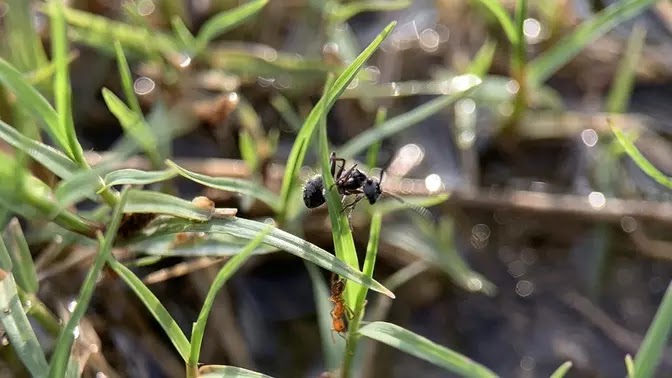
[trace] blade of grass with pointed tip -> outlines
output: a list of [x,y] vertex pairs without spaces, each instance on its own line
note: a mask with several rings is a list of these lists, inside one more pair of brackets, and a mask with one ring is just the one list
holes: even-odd
[[155,136],[141,114],[136,114],[130,109],[112,92],[108,88],[103,88],[102,93],[105,101],[109,109],[119,121],[124,131],[134,138],[137,143],[143,148],[155,166],[159,166],[161,161],[157,151],[158,146]]
[[451,280],[464,289],[470,292],[479,292],[491,296],[496,292],[496,287],[484,277],[471,269],[458,253],[452,245],[443,245],[439,246],[436,241],[429,237],[420,235],[416,232],[408,230],[408,226],[389,226],[382,232],[381,236],[386,243],[397,247],[407,251],[419,257],[423,260],[439,268],[451,278]]
[[[319,159],[321,164],[322,176],[325,190],[325,194],[331,225],[332,235],[334,246],[336,256],[353,268],[359,270],[360,268],[358,257],[347,213],[344,212],[343,205],[339,191],[335,184],[335,180],[330,171],[331,168],[330,155],[327,137],[326,112],[319,122],[318,140],[319,146]],[[355,309],[357,293],[359,290],[359,286],[347,281],[344,294],[346,306],[351,309]],[[325,92],[328,92],[333,82],[333,76],[329,76],[325,88]]]
[[69,157],[72,158],[66,136],[60,128],[60,122],[59,115],[44,97],[33,87],[28,84],[23,75],[4,59],[0,58],[0,79],[15,95],[18,103],[25,107],[27,111],[39,117],[44,123],[40,122],[40,124],[45,126],[45,130],[50,136]]
[[[264,244],[270,245],[313,263],[356,283],[366,286],[375,291],[394,298],[394,294],[376,281],[363,275],[360,271],[352,268],[329,252],[285,231],[275,228],[264,240]],[[222,233],[232,235],[244,239],[252,239],[268,225],[264,223],[236,217],[228,217],[230,218],[212,219],[206,222],[191,222],[181,219],[170,219],[158,221],[155,225],[156,231],[149,235],[144,235],[129,241],[133,243],[159,236],[188,232]]]
[[192,328],[191,347],[188,364],[192,366],[197,366],[199,362],[200,351],[208,318],[214,303],[215,298],[219,291],[230,277],[245,263],[252,253],[268,234],[271,230],[273,226],[268,226],[265,230],[261,232],[223,266],[216,275],[207,294],[198,317]]
[[467,68],[466,73],[470,73],[482,78],[482,77],[486,76],[489,71],[496,51],[497,43],[489,38],[481,47],[472,61]]
[[143,213],[164,214],[197,221],[204,221],[209,220],[212,216],[213,212],[213,208],[203,208],[196,205],[189,201],[170,195],[164,193],[146,190],[135,190],[133,189],[129,191],[127,204],[123,210],[128,213]]
[[169,169],[158,171],[145,171],[134,169],[120,169],[109,173],[104,177],[105,186],[99,190],[99,192],[106,188],[117,185],[145,185],[157,183],[171,179],[177,176],[179,174],[173,169]]
[[291,103],[286,97],[279,93],[277,93],[272,97],[270,102],[273,107],[281,116],[285,123],[289,126],[294,130],[299,130],[303,122],[300,117],[294,109]]
[[118,69],[120,75],[122,86],[127,103],[130,104],[131,110],[140,116],[143,114],[137,97],[133,88],[133,81],[131,72],[122,46],[120,42],[117,39],[114,44]]
[[[56,70],[56,66],[53,62],[49,62],[49,63],[34,70],[23,74],[29,85],[37,86],[50,79],[52,79],[55,74]],[[68,64],[71,64],[78,56],[77,52],[74,51],[69,53],[68,60]]]
[[330,291],[318,267],[304,260],[307,271],[312,282],[313,291],[313,295],[316,306],[317,319],[324,361],[326,370],[331,371],[337,369],[340,365],[345,347],[345,341],[340,337],[332,339],[332,317],[331,319],[332,304],[329,299],[330,295]]
[[196,45],[196,39],[190,31],[186,24],[184,23],[183,19],[178,16],[173,16],[171,19],[171,23],[174,31],[177,37],[181,43],[182,47],[185,51],[188,51],[188,55],[192,55],[194,54],[193,50]]
[[614,77],[611,88],[607,96],[606,111],[612,113],[622,113],[626,111],[628,102],[631,94],[635,79],[637,63],[644,45],[647,32],[641,24],[637,24],[632,31],[627,45],[625,54]]
[[550,377],[551,378],[562,378],[566,375],[573,365],[571,361],[568,361],[564,363],[559,367],[554,372]]
[[213,177],[189,171],[181,167],[167,159],[166,164],[177,171],[180,175],[188,179],[206,186],[216,189],[248,195],[265,203],[273,209],[277,211],[278,207],[279,197],[274,193],[262,186],[252,181],[240,179],[221,177]]
[[157,321],[167,335],[178,352],[184,361],[188,360],[190,345],[188,340],[177,323],[168,312],[158,299],[140,279],[122,264],[113,258],[109,258],[108,263],[113,270],[118,274],[135,293],[138,298],[146,307]]
[[26,153],[36,161],[43,165],[53,173],[62,178],[67,178],[74,174],[78,167],[70,158],[50,146],[36,141],[23,135],[11,126],[0,120],[0,137],[6,142],[16,148]]
[[35,267],[29,247],[18,219],[13,218],[10,222],[6,230],[6,240],[10,243],[8,251],[12,261],[14,275],[20,287],[25,291],[31,294],[35,294],[38,290],[39,286]]
[[518,36],[516,32],[514,24],[508,13],[504,7],[502,2],[498,0],[478,0],[478,2],[485,6],[495,17],[504,31],[509,41],[512,46],[517,46],[518,42]]
[[613,125],[610,120],[606,120],[610,125],[612,132],[615,136],[618,142],[622,147],[626,153],[635,163],[641,170],[661,185],[672,189],[672,179],[659,170],[650,162],[645,158],[637,148],[623,133],[623,132]]
[[222,12],[212,17],[206,21],[196,37],[197,51],[202,51],[207,45],[211,41],[220,35],[234,28],[259,12],[268,2],[268,0],[254,0],[241,5],[236,8]]
[[54,352],[50,361],[49,378],[59,378],[64,376],[68,363],[72,344],[74,340],[74,332],[80,320],[85,314],[94,291],[100,274],[111,253],[112,246],[118,230],[129,193],[127,189],[122,192],[120,199],[115,208],[110,222],[107,228],[104,238],[98,232],[99,249],[92,266],[89,271],[82,285],[76,304],[75,308],[65,326],[61,331],[57,340]]
[[60,132],[66,139],[70,156],[79,164],[86,164],[83,154],[82,148],[77,138],[72,117],[71,100],[71,89],[68,64],[68,41],[66,35],[66,25],[63,12],[64,4],[56,0],[52,0],[46,5],[53,9],[50,25],[51,49],[56,70],[55,73],[53,90],[55,101],[56,111],[59,116],[59,124]]
[[635,367],[634,362],[630,354],[626,354],[625,359],[625,363],[627,374],[627,378],[636,378],[635,371]]
[[529,63],[528,68],[528,80],[532,86],[538,86],[544,82],[578,54],[585,46],[594,41],[616,26],[636,16],[655,3],[657,0],[624,0],[613,3],[574,29],[574,31],[553,45],[553,47]]
[[33,377],[44,377],[47,375],[49,368],[47,361],[34,331],[26,315],[19,297],[13,275],[6,271],[0,269],[0,309],[1,307],[0,318],[6,335],[9,340],[10,344],[27,369]]
[[637,378],[647,378],[654,377],[655,371],[662,357],[672,330],[672,282],[671,280],[663,297],[660,305],[635,357],[635,373]]
[[499,377],[486,367],[473,361],[467,357],[447,348],[437,344],[426,338],[396,325],[390,323],[377,321],[368,324],[359,329],[359,333],[372,339],[383,343],[409,354],[429,362],[435,365],[464,376],[485,378],[486,377]]
[[397,22],[391,22],[369,45],[339,76],[329,90],[318,102],[307,117],[295,141],[289,156],[282,184],[281,195],[281,215],[284,216],[297,175],[302,166],[309,143],[320,120],[331,108],[348,85],[355,77],[363,65],[376,50],[394,28]]
[[206,365],[199,368],[199,378],[271,378],[273,377],[260,373],[256,372],[246,369],[238,367],[221,365]]
[[367,130],[357,136],[346,143],[338,149],[337,155],[344,158],[350,158],[363,151],[372,144],[396,134],[405,129],[415,125],[437,113],[449,105],[469,94],[481,83],[481,79],[474,75],[467,74],[453,78],[453,82],[457,80],[465,79],[464,86],[460,86],[455,93],[436,98],[407,112],[386,121],[378,127]]

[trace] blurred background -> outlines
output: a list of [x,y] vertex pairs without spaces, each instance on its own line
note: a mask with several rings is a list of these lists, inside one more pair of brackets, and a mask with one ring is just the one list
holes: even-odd
[[[277,192],[297,130],[320,96],[327,74],[348,63],[394,19],[398,25],[328,114],[328,138],[351,159],[367,163],[367,152],[351,142],[372,127],[381,108],[388,120],[412,114],[415,120],[382,138],[378,158],[367,166],[387,169],[383,187],[390,192],[418,197],[448,194],[430,210],[440,220],[438,232],[427,231],[410,211],[398,212],[384,219],[374,278],[396,292],[393,300],[369,292],[366,321],[383,320],[399,325],[472,358],[503,377],[547,377],[565,360],[574,363],[568,377],[624,377],[624,355],[635,354],[672,277],[672,208],[669,189],[647,175],[614,142],[607,120],[637,138],[636,147],[663,173],[672,174],[672,147],[668,141],[672,127],[672,2],[653,2],[639,13],[617,19],[557,68],[549,54],[583,23],[593,22],[616,1],[530,1],[523,24],[524,50],[520,53],[485,2],[463,0],[403,1],[272,0],[254,17],[210,41],[198,60],[185,53],[163,54],[149,45],[162,43],[155,33],[197,33],[209,18],[244,2],[228,0],[71,0],[69,14],[73,118],[82,146],[93,161],[123,143],[123,130],[100,94],[103,87],[122,94],[122,85],[110,39],[122,40],[132,72],[133,87],[150,127],[166,136],[163,147],[178,164],[211,176],[252,176]],[[317,377],[327,370],[318,322],[316,286],[329,279],[325,271],[315,276],[301,260],[284,252],[254,255],[216,297],[201,356],[203,362],[241,366],[277,377]],[[183,363],[154,319],[123,282],[107,277],[100,282],[85,319],[100,348],[89,357],[87,376],[183,377]],[[125,250],[135,270],[183,328],[189,331],[221,262],[222,245],[215,243],[163,246],[159,252],[138,246]],[[38,271],[41,298],[53,309],[64,308],[75,296],[91,262],[90,246],[72,245],[67,259],[45,258]],[[359,377],[454,377],[427,362],[363,338],[355,360]],[[17,57],[21,43],[5,32],[26,10],[49,55],[49,18],[37,10],[38,1],[0,1],[3,58]],[[178,191],[183,199],[205,194],[220,207],[237,207],[241,218],[273,217],[268,207],[245,198],[181,180]],[[334,248],[326,210],[303,211],[293,229],[310,242],[330,251]],[[476,90],[436,109],[421,109],[446,95],[451,83],[467,74],[477,75],[483,81]],[[369,205],[362,202],[352,217],[356,245],[362,259],[368,239]],[[49,253],[52,244],[26,233],[36,260]],[[119,166],[150,170],[152,158],[134,154]],[[669,348],[660,363],[657,377],[672,377],[672,353]],[[514,0],[499,2],[513,20],[516,5]],[[4,347],[5,372],[18,375]],[[305,165],[316,166],[316,148],[310,148]],[[528,75],[538,82],[527,85]]]

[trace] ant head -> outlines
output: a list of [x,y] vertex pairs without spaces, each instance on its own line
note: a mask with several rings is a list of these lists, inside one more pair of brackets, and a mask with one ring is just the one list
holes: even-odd
[[380,181],[368,177],[362,187],[363,192],[370,204],[375,204],[381,195],[382,191]]

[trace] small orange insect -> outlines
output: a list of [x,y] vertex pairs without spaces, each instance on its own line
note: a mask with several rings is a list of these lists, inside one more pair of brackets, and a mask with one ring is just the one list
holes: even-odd
[[330,301],[334,303],[334,307],[330,314],[332,318],[332,342],[335,342],[333,334],[335,332],[339,334],[340,336],[345,338],[346,328],[345,322],[343,318],[344,314],[349,319],[353,319],[353,312],[345,304],[342,295],[345,289],[345,279],[339,278],[337,274],[332,273],[331,282],[331,290]]

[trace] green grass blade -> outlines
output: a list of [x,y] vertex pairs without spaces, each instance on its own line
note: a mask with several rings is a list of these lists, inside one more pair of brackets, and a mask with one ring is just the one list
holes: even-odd
[[225,11],[218,14],[206,21],[196,37],[196,41],[199,53],[207,46],[209,42],[216,38],[220,35],[234,28],[259,12],[268,2],[268,0],[255,0],[246,3],[234,9]]
[[265,230],[261,232],[251,241],[237,254],[228,261],[219,271],[209,289],[198,317],[192,328],[191,345],[191,349],[188,363],[191,366],[197,366],[199,361],[200,352],[207,322],[210,313],[216,296],[229,278],[243,265],[272,229],[269,225]]
[[[7,272],[12,272],[13,265],[12,262],[9,252],[6,247],[5,243],[2,237],[0,237],[0,269],[1,269]],[[5,216],[5,214],[1,215]]]
[[647,378],[654,377],[655,370],[662,357],[672,330],[672,282],[670,282],[655,316],[635,357],[635,378]]
[[550,377],[551,378],[562,378],[566,375],[573,365],[571,361],[568,361],[564,363],[559,367],[555,371]]
[[606,111],[612,113],[622,113],[626,111],[631,92],[634,84],[636,72],[636,66],[640,57],[641,52],[645,42],[646,34],[646,30],[641,24],[637,24],[633,30],[630,36],[624,57],[621,61],[610,90],[607,97]]
[[0,79],[14,94],[17,98],[17,102],[25,107],[28,112],[37,115],[46,125],[45,130],[64,152],[72,158],[66,136],[63,132],[60,127],[61,122],[58,114],[45,98],[33,87],[28,84],[23,75],[4,59],[0,58]]
[[133,88],[133,81],[131,72],[121,43],[117,40],[114,44],[118,68],[125,97],[128,104],[129,104],[132,111],[139,116],[142,116],[142,110],[138,99]]
[[636,16],[655,3],[657,0],[623,0],[614,3],[604,9],[591,18],[580,25],[571,33],[558,42],[550,49],[529,63],[528,80],[532,86],[537,86],[544,82],[574,57],[588,44],[594,41],[616,26]]
[[142,115],[135,113],[130,109],[112,92],[106,88],[103,88],[102,93],[105,101],[109,109],[117,119],[124,130],[127,133],[142,147],[152,161],[154,165],[159,166],[162,161],[157,151],[158,145],[154,134]]
[[282,118],[289,127],[293,130],[299,130],[303,122],[300,117],[294,109],[291,103],[286,97],[279,93],[277,93],[271,98],[270,102],[274,109],[280,114]]
[[450,94],[436,98],[405,113],[390,119],[383,123],[378,127],[370,129],[360,134],[339,148],[337,155],[344,158],[350,158],[357,154],[362,152],[371,145],[381,140],[396,134],[405,129],[415,125],[440,111],[449,105],[466,96],[470,93],[481,83],[481,79],[474,75],[468,74],[453,78],[451,89],[452,94]]
[[8,51],[7,52],[12,58],[11,60],[17,68],[24,72],[38,69],[48,64],[45,51],[37,31],[33,23],[33,15],[31,11],[31,4],[23,0],[6,0],[8,11],[3,18],[5,24],[4,32],[7,39]]
[[239,148],[241,156],[243,160],[252,172],[254,172],[258,169],[259,165],[259,157],[255,143],[254,139],[247,130],[241,130],[239,134]]
[[193,50],[196,45],[196,40],[192,33],[189,30],[187,26],[184,22],[182,18],[176,15],[171,18],[171,22],[173,30],[181,42],[183,50],[188,51],[189,56],[193,54]]
[[381,236],[386,243],[405,250],[419,257],[423,260],[434,265],[450,277],[452,281],[465,290],[472,292],[479,292],[491,296],[496,292],[496,286],[480,274],[472,270],[456,250],[452,242],[439,240],[443,238],[450,239],[451,231],[443,228],[434,231],[433,235],[423,237],[416,232],[410,232],[407,226],[388,226],[382,232]]
[[473,361],[467,357],[435,343],[424,337],[393,324],[385,322],[372,322],[363,327],[359,330],[360,334],[383,343],[438,366],[463,376],[472,377],[490,377],[497,378],[496,374],[484,366]]
[[524,21],[527,16],[527,8],[528,10],[527,0],[516,0],[516,6],[515,11],[514,24],[517,36],[515,45],[513,45],[514,51],[511,58],[512,66],[512,72],[515,79],[521,80],[524,78],[523,73],[524,75],[523,69],[527,60],[527,42],[524,33]]
[[[352,376],[352,366],[356,350],[360,335],[357,331],[362,318],[363,318],[366,298],[368,290],[362,286],[357,294],[354,312],[354,317],[348,326],[349,333],[347,338],[346,353],[342,370],[346,377]],[[383,217],[381,213],[374,213],[371,219],[371,223],[369,237],[363,269],[364,275],[372,278],[378,250]]]
[[270,376],[239,367],[220,365],[206,365],[199,368],[199,378],[272,378]]
[[[211,234],[186,243],[175,243],[175,237],[171,235],[146,239],[140,242],[136,242],[128,241],[121,243],[131,251],[152,256],[152,258],[169,256],[192,257],[199,257],[203,256],[214,257],[231,257],[237,254],[250,240],[242,239],[226,234]],[[262,245],[254,249],[253,254],[265,254],[278,252],[280,249],[267,245]]]
[[278,210],[279,197],[274,193],[270,191],[261,185],[249,180],[220,177],[213,177],[189,171],[173,162],[167,159],[166,164],[177,171],[180,175],[190,180],[215,189],[248,195],[265,203],[275,210]]
[[627,378],[636,378],[635,371],[635,367],[634,362],[630,354],[625,355],[625,363],[627,374]]
[[[329,252],[281,229],[275,228],[264,238],[264,244],[278,248],[306,260],[356,283],[366,286],[375,291],[394,298],[393,294],[381,284],[349,266]],[[200,232],[217,234],[218,233],[233,235],[239,238],[251,240],[264,230],[267,225],[261,222],[235,217],[212,219],[206,222],[191,222],[181,219],[168,219],[156,223],[156,231],[150,235],[136,238],[131,242],[136,242],[164,235],[171,235],[183,232]]]
[[336,370],[340,365],[342,358],[345,345],[345,341],[340,337],[332,339],[332,322],[331,313],[333,304],[329,301],[330,291],[318,267],[308,262],[304,262],[310,278],[312,282],[313,291],[313,295],[316,306],[317,319],[321,342],[322,346],[323,358],[325,362],[325,369],[329,371]]
[[107,170],[110,164],[100,164],[89,170],[83,170],[66,180],[61,181],[56,188],[55,193],[56,198],[59,204],[64,208],[87,198],[95,200],[95,194],[100,194],[105,191],[116,185],[147,185],[165,181],[174,178],[178,173],[171,169],[156,171],[144,171],[133,169],[122,169],[109,172],[103,180],[98,175]]
[[[347,213],[343,212],[343,205],[341,202],[341,197],[336,186],[334,177],[330,174],[330,163],[329,159],[330,153],[328,145],[326,125],[326,111],[323,118],[319,121],[319,154],[322,171],[322,175],[330,220],[335,252],[336,256],[353,268],[359,270],[359,264],[358,257],[351,230]],[[347,282],[344,295],[346,306],[351,309],[355,308],[356,297],[359,287],[351,282]],[[325,87],[325,91],[328,92],[334,77],[330,76]]]
[[9,243],[9,247],[8,251],[12,260],[13,272],[20,287],[25,291],[31,294],[36,294],[39,288],[36,270],[29,247],[28,243],[17,218],[13,218],[10,222],[6,230],[6,239]]
[[618,142],[627,154],[643,172],[660,184],[668,188],[672,188],[672,179],[659,170],[650,162],[644,157],[634,144],[634,143],[627,138],[623,133],[623,132],[613,125],[610,120],[606,120],[610,125],[612,132],[615,136]]
[[[378,155],[382,145],[382,141],[377,141],[370,146],[367,152],[367,166],[372,167],[377,166]],[[382,107],[377,110],[374,127],[378,127],[386,121],[387,115],[387,109]]]
[[64,4],[57,0],[51,0],[48,5],[53,9],[51,23],[51,49],[56,70],[55,72],[53,92],[55,98],[56,110],[59,116],[59,123],[60,133],[65,136],[68,146],[68,151],[70,155],[76,162],[85,164],[82,148],[77,138],[72,117],[71,90],[68,63],[68,41],[66,35],[66,25],[63,13]]
[[122,264],[113,258],[109,258],[108,263],[110,266],[125,282],[142,302],[161,326],[184,361],[188,360],[190,345],[188,340],[177,323],[171,316],[159,300],[140,279]]
[[206,208],[200,207],[193,203],[180,198],[159,192],[144,190],[136,190],[134,189],[129,191],[128,200],[124,211],[130,213],[143,213],[164,214],[197,221],[208,221],[212,216],[215,208]]
[[376,50],[393,29],[397,22],[392,22],[369,45],[340,75],[334,82],[327,93],[322,97],[309,114],[297,136],[289,156],[282,184],[281,195],[281,214],[284,216],[297,175],[303,163],[308,146],[315,130],[321,118],[328,112],[347,86],[354,78],[363,65]]
[[485,77],[489,71],[493,61],[496,50],[497,44],[495,41],[488,39],[481,47],[474,58],[467,68],[466,73],[475,75],[481,78]]
[[62,178],[67,178],[73,175],[78,167],[71,159],[52,147],[34,140],[23,135],[11,126],[0,120],[0,138],[14,147],[26,153],[53,173]]
[[107,228],[104,239],[99,232],[98,236],[100,248],[88,273],[82,285],[75,309],[73,310],[70,318],[63,329],[61,331],[57,340],[55,349],[50,361],[49,378],[59,378],[64,376],[68,363],[72,344],[74,340],[74,332],[80,320],[84,315],[94,292],[98,278],[103,268],[111,253],[112,246],[120,224],[128,194],[128,190],[124,190],[121,195],[120,199],[115,208],[110,222]]
[[174,169],[167,169],[159,171],[145,171],[133,169],[120,169],[109,173],[104,177],[105,186],[99,190],[99,192],[106,188],[117,185],[147,185],[165,181],[176,177],[178,174]]
[[0,312],[0,320],[11,345],[27,369],[33,377],[45,377],[49,369],[47,361],[39,343],[36,335],[26,315],[19,297],[13,275],[4,270],[0,270],[0,307],[4,310]]
[[335,25],[345,22],[360,13],[365,12],[373,12],[402,10],[408,7],[413,3],[409,0],[388,0],[384,1],[376,0],[363,0],[340,4],[333,2],[328,11],[328,17],[330,22]]
[[[56,65],[52,62],[48,62],[47,64],[29,72],[24,73],[24,76],[28,84],[35,86],[42,84],[48,80],[51,80],[55,74],[56,70]],[[71,52],[68,57],[68,64],[70,64],[77,58],[78,54],[77,52]]]
[[[171,54],[179,52],[178,43],[170,36],[141,27],[131,26],[124,22],[114,21],[109,18],[70,8],[63,9],[65,19],[69,25],[73,27],[72,33],[81,37],[86,37],[85,43],[98,47],[107,48],[112,54],[114,43],[118,40],[125,49],[132,49],[149,57],[153,53]],[[54,11],[50,6],[40,8],[48,17],[54,17]]]
[[501,1],[497,0],[478,0],[481,4],[485,6],[495,17],[504,31],[509,41],[512,46],[518,46],[518,36],[516,32],[515,27],[512,20],[503,5]]

